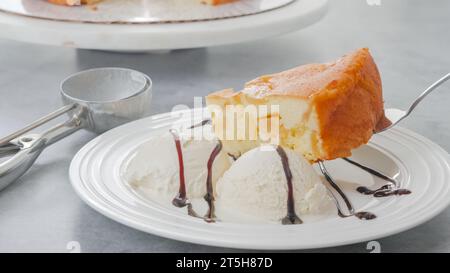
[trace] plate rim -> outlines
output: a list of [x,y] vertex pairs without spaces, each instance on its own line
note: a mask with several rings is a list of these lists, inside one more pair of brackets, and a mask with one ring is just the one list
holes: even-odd
[[[438,208],[435,208],[429,213],[406,225],[399,227],[394,227],[387,232],[377,235],[365,236],[363,240],[360,238],[346,239],[342,239],[338,242],[334,241],[330,243],[317,243],[305,244],[301,246],[290,245],[286,247],[280,246],[271,246],[270,243],[262,244],[253,244],[237,245],[233,242],[199,238],[191,236],[183,236],[178,233],[170,232],[149,228],[148,226],[133,220],[122,218],[109,210],[102,205],[97,205],[99,200],[92,200],[86,194],[77,179],[81,180],[78,176],[80,160],[89,149],[99,141],[100,135],[90,141],[80,149],[74,157],[70,165],[69,172],[70,181],[78,196],[93,209],[113,220],[129,227],[154,235],[179,241],[212,246],[239,249],[266,250],[288,250],[311,249],[331,247],[352,244],[382,238],[403,232],[420,225],[428,221],[438,215],[450,205],[450,191],[446,192],[449,198],[445,198],[440,204]],[[450,155],[441,147],[427,138],[406,128],[400,127],[396,127],[391,130],[396,131],[419,140],[428,145],[434,148],[433,152],[447,168],[444,169],[446,177],[450,175]],[[173,117],[173,112],[168,112],[151,116],[129,123],[122,125],[107,132],[104,134],[112,134],[131,124],[148,119],[158,120],[162,118]],[[184,110],[178,112],[191,111],[193,110]]]

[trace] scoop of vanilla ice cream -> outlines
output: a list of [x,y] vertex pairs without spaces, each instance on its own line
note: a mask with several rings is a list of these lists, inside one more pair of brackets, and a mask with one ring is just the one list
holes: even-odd
[[[179,166],[178,155],[173,135],[169,132],[151,139],[140,146],[131,158],[126,165],[124,174],[125,178],[133,187],[137,187],[143,190],[148,194],[166,199],[175,197],[179,189]],[[210,132],[212,131],[211,126],[208,125],[191,130],[185,130],[179,133],[180,137],[183,155],[185,181],[187,194],[188,199],[201,198],[206,194],[207,166],[207,162],[211,153],[217,144],[217,140],[210,136]],[[212,173],[213,188],[218,179],[230,166],[230,159],[225,153],[221,152],[216,158],[213,164]],[[202,137],[204,131],[207,135]],[[199,130],[204,130],[199,134]]]
[[[217,214],[238,214],[255,220],[280,221],[287,213],[288,187],[281,159],[274,146],[261,146],[245,153],[233,163],[230,169],[226,171],[217,183],[216,188],[217,195],[216,202]],[[294,191],[295,209],[297,214],[300,218],[305,214],[319,214],[329,211],[333,206],[333,202],[321,180],[311,165],[302,156],[290,149],[285,149],[292,175],[292,182]]]

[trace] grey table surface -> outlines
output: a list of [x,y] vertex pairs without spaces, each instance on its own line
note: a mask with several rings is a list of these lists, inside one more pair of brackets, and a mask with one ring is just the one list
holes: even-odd
[[[42,46],[4,40],[0,40],[0,135],[4,135],[60,106],[59,84],[62,79],[74,72],[92,67],[111,66],[130,67],[147,73],[154,80],[154,99],[152,103],[152,113],[168,112],[176,104],[193,105],[193,96],[203,96],[212,91],[228,87],[239,88],[246,81],[262,74],[278,71],[305,63],[330,61],[358,47],[370,47],[383,77],[386,106],[405,107],[428,85],[450,70],[450,55],[448,51],[450,43],[450,2],[446,0],[432,1],[381,0],[381,6],[372,6],[361,0],[331,1],[329,13],[323,20],[304,30],[274,38],[239,44],[200,49],[178,50],[163,54],[127,54]],[[0,252],[54,251],[67,252],[68,242],[78,241],[83,252],[231,252],[238,250],[210,247],[170,240],[128,228],[101,215],[82,202],[69,184],[68,169],[72,157],[81,147],[95,136],[85,131],[80,131],[47,149],[27,174],[14,184],[0,193]],[[378,240],[383,252],[450,252],[450,207],[429,222],[405,232]],[[450,152],[450,87],[446,86],[425,100],[412,116],[401,125],[424,135]],[[309,250],[315,252],[367,252],[366,242],[342,247]]]

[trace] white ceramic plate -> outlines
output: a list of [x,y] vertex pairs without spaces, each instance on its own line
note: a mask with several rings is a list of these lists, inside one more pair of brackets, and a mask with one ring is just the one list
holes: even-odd
[[297,0],[289,4],[257,14],[216,20],[192,22],[148,24],[122,24],[86,23],[43,19],[20,15],[13,13],[0,11],[0,38],[4,38],[27,42],[51,45],[70,47],[92,49],[122,51],[140,51],[176,49],[202,47],[235,43],[270,37],[298,30],[303,28],[319,20],[325,15],[327,8],[327,0]]
[[[341,185],[358,211],[370,211],[378,216],[373,220],[360,220],[355,217],[343,218],[332,215],[319,221],[307,222],[301,225],[259,224],[232,222],[207,223],[200,219],[188,216],[185,210],[178,209],[169,204],[165,205],[145,198],[135,192],[121,177],[120,172],[125,161],[136,148],[150,138],[165,132],[176,122],[184,123],[189,122],[186,111],[158,115],[133,122],[114,129],[94,139],[79,151],[73,160],[70,169],[70,178],[73,186],[81,198],[93,208],[108,217],[126,225],[142,231],[177,240],[215,246],[252,249],[300,249],[336,246],[370,240],[394,234],[416,226],[430,219],[447,207],[450,201],[450,168],[449,155],[442,148],[423,137],[403,128],[398,127],[373,137],[369,144],[355,151],[352,158],[359,162],[370,166],[396,178],[403,187],[412,191],[411,195],[376,198],[359,194],[354,190],[359,184],[379,186],[385,183],[341,160],[327,162],[328,169],[338,181],[347,181]],[[201,111],[193,115],[198,120],[202,119]]]
[[295,0],[242,0],[223,5],[214,6],[201,4],[199,0],[106,0],[93,6],[67,7],[69,6],[54,5],[44,0],[2,0],[0,3],[0,10],[20,15],[45,19],[67,21],[97,23],[153,23],[176,22],[221,19],[249,15],[258,13],[281,7],[290,3]]

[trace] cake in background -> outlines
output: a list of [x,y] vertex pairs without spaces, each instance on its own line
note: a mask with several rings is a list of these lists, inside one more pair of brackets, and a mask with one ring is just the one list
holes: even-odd
[[201,2],[206,4],[213,5],[217,5],[229,3],[237,1],[238,0],[201,0]]
[[[47,0],[50,2],[55,4],[73,6],[84,5],[88,5],[95,4],[104,0]],[[201,3],[212,5],[217,5],[234,2],[238,0],[200,0]]]
[[[236,92],[230,88],[210,94],[206,98],[206,102],[211,113],[216,135],[223,141],[224,149],[229,153],[237,157],[262,143],[259,137],[262,130],[261,125],[268,120],[275,119],[278,123],[271,131],[276,130],[278,144],[296,151],[303,155],[312,162],[320,160],[330,160],[351,155],[351,150],[368,142],[374,132],[388,125],[389,121],[385,119],[380,75],[376,65],[367,48],[362,48],[348,54],[334,62],[322,64],[309,64],[301,66],[279,73],[262,76],[247,83],[242,91]],[[278,112],[258,113],[254,119],[250,119],[246,106],[277,106]],[[236,133],[242,127],[246,129],[245,136],[258,135],[257,139],[243,138],[236,138]],[[256,120],[255,125],[248,124],[248,120]],[[224,124],[230,120],[234,120],[232,124]],[[231,110],[228,116],[227,109]]]
[[95,4],[102,1],[103,0],[47,0],[50,2],[55,4],[73,6],[88,4],[87,5]]

